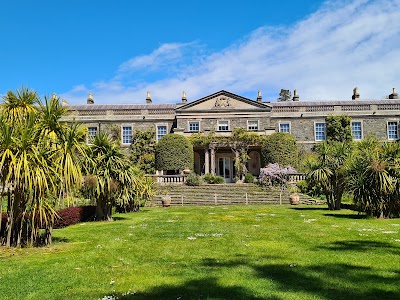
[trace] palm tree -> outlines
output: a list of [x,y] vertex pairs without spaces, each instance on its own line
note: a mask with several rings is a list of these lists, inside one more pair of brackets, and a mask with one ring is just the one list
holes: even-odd
[[112,206],[121,194],[121,187],[128,182],[126,182],[126,170],[129,163],[126,159],[119,146],[112,140],[110,136],[104,133],[100,133],[95,136],[88,150],[88,156],[90,160],[87,167],[89,176],[86,181],[87,184],[91,190],[92,197],[96,198],[96,220],[112,220]]
[[311,186],[320,186],[322,189],[326,197],[329,209],[334,210],[338,210],[340,209],[342,197],[345,190],[346,184],[347,161],[351,152],[351,144],[346,142],[332,142],[330,143],[324,142],[317,145],[315,149],[317,156],[316,160],[312,159],[306,163],[306,167],[309,171],[307,173],[307,180]]
[[[8,91],[0,110],[0,180],[3,190],[7,192],[7,211],[6,246],[19,246],[25,244],[33,245],[39,243],[41,239],[39,232],[40,228],[45,230],[44,243],[51,243],[52,227],[55,217],[54,204],[60,189],[70,190],[74,186],[79,185],[82,180],[80,165],[80,159],[85,152],[83,148],[83,137],[85,132],[78,124],[70,127],[60,123],[60,118],[65,111],[59,104],[59,98],[45,99],[44,105],[34,92],[25,88],[14,93]],[[39,104],[39,109],[34,105]]]
[[354,199],[360,210],[365,211],[368,215],[381,218],[385,218],[398,215],[400,206],[399,197],[399,175],[400,145],[397,143],[388,143],[381,145],[374,139],[358,145],[356,152],[349,165],[349,175],[348,179],[349,189],[354,195]]

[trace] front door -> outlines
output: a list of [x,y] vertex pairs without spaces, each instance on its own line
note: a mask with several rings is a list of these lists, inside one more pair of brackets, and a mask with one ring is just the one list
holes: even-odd
[[231,158],[227,157],[220,157],[218,160],[218,162],[219,176],[223,177],[227,183],[232,182]]

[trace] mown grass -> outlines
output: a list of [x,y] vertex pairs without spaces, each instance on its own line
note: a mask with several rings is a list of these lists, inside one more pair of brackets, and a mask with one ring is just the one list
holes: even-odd
[[147,208],[137,213],[116,215],[115,222],[85,223],[54,231],[55,241],[51,247],[35,249],[12,249],[0,248],[0,299],[101,299],[105,296],[115,295],[120,299],[400,299],[400,220],[383,220],[367,219],[349,210],[331,212],[321,207],[255,206],[217,206],[213,207],[191,207]]

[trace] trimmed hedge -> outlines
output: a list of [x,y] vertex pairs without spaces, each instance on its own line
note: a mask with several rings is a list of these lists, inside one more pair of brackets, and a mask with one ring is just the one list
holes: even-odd
[[194,156],[193,147],[190,141],[185,137],[181,135],[177,134],[167,134],[159,140],[155,148],[155,152],[156,170],[168,170],[173,171],[182,170],[186,168],[193,170],[194,160]]
[[59,218],[56,218],[55,221],[54,228],[59,228],[66,227],[72,225],[77,224],[81,222],[91,221],[94,219],[96,208],[96,206],[80,206],[76,207],[70,207],[57,211]]
[[288,166],[297,167],[298,163],[298,149],[295,138],[289,133],[278,132],[271,135],[266,138],[263,142],[261,152],[262,165],[265,166],[271,163],[277,163],[281,166]]

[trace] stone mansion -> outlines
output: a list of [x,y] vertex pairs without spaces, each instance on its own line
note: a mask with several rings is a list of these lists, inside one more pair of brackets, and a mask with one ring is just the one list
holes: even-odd
[[[374,135],[381,140],[395,141],[399,139],[400,101],[394,88],[388,99],[380,100],[368,100],[360,99],[357,87],[353,91],[352,99],[340,101],[299,101],[299,96],[296,91],[291,101],[273,102],[264,102],[260,92],[255,100],[240,96],[223,90],[188,103],[185,92],[179,104],[154,104],[148,91],[145,104],[123,104],[119,105],[109,104],[94,104],[94,97],[90,94],[86,105],[70,105],[64,103],[68,109],[69,113],[65,121],[75,120],[86,125],[88,129],[88,137],[92,136],[101,131],[104,126],[117,125],[120,129],[121,143],[122,147],[128,147],[131,142],[132,134],[135,129],[144,130],[155,128],[157,140],[169,133],[179,134],[189,136],[194,133],[215,131],[216,135],[230,135],[233,129],[240,127],[257,133],[261,135],[269,135],[275,132],[287,132],[292,134],[300,146],[309,149],[317,142],[325,140],[325,118],[329,115],[347,115],[352,118],[351,127],[354,140],[360,140],[369,135]],[[209,150],[194,148],[195,162],[194,171],[199,174],[211,173],[223,176],[228,183],[235,177],[234,162],[234,153],[228,148],[210,146]],[[249,150],[250,160],[248,166],[248,171],[258,176],[260,166],[260,148],[254,147]]]

